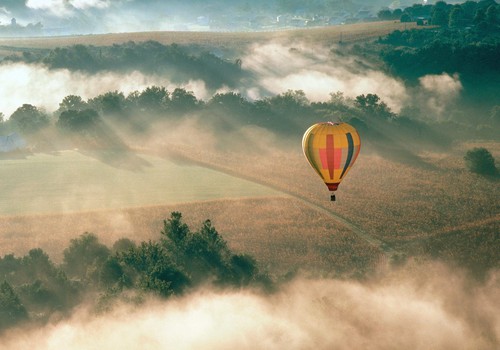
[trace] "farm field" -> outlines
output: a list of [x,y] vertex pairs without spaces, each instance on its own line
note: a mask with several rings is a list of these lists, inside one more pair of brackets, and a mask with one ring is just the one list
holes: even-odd
[[[329,202],[327,189],[306,164],[300,149],[268,158],[260,156],[245,163],[247,167],[238,169],[245,178],[269,185],[345,219],[366,233],[380,240],[403,255],[442,259],[495,266],[499,263],[497,249],[499,241],[498,228],[500,224],[500,189],[493,185],[497,180],[477,176],[464,169],[463,158],[466,149],[479,146],[488,147],[497,158],[500,152],[500,146],[497,142],[479,143],[458,144],[447,154],[425,153],[419,155],[426,165],[420,167],[387,159],[375,154],[360,154],[355,167],[339,188],[336,203]],[[231,164],[238,161],[238,154],[226,155],[204,154],[198,150],[184,149],[183,154],[204,164],[236,174]],[[431,242],[436,242],[440,247],[437,251]],[[482,259],[477,255],[480,250]],[[233,159],[227,164],[226,159]]]
[[[129,191],[143,191],[142,201],[131,202],[130,196],[120,195],[116,188],[110,197],[115,201],[114,206],[103,207],[103,203],[77,208],[72,213],[57,211],[43,214],[3,215],[0,219],[0,251],[24,254],[33,247],[41,247],[58,261],[69,240],[85,232],[93,232],[109,247],[119,238],[126,237],[137,241],[157,239],[164,219],[173,211],[182,212],[188,224],[196,229],[204,219],[210,219],[232,248],[255,256],[261,265],[278,274],[296,269],[334,274],[347,274],[374,269],[380,263],[386,261],[383,250],[353,232],[353,227],[393,248],[397,255],[428,259],[461,260],[474,268],[491,267],[498,263],[495,247],[498,243],[500,196],[496,187],[491,188],[491,180],[478,177],[463,170],[461,154],[470,144],[458,146],[448,155],[421,154],[430,167],[423,169],[391,161],[372,154],[362,154],[347,180],[339,187],[337,203],[330,203],[327,189],[309,168],[299,151],[277,156],[245,156],[245,166],[234,168],[235,163],[243,164],[243,154],[204,151],[169,145],[167,154],[177,153],[177,159],[183,166],[168,164],[170,171],[179,171],[189,164],[190,169],[204,169],[205,174],[213,174],[240,183],[246,183],[245,192],[235,192],[230,200],[227,194],[203,198],[194,194],[185,201],[155,203],[158,198],[144,190],[139,183],[131,184],[122,179],[122,186]],[[124,172],[69,150],[64,157],[80,161],[89,166],[109,167],[108,172]],[[141,158],[153,164],[165,162],[158,156],[141,154]],[[456,183],[469,182],[473,191],[463,191]],[[157,180],[155,187],[164,186],[163,192],[168,193],[169,185]],[[485,145],[496,154],[499,150],[495,142]],[[127,176],[151,176],[151,169],[139,174],[133,173]],[[354,226],[343,225],[336,217],[343,218]],[[68,198],[78,199],[74,193],[68,192]]]
[[125,237],[137,242],[148,240],[157,240],[163,227],[163,220],[167,218],[172,211],[181,211],[187,224],[193,228],[197,228],[205,220],[209,218],[231,248],[237,251],[255,256],[261,267],[274,273],[285,273],[290,271],[299,270],[322,272],[326,274],[341,273],[353,273],[373,268],[381,257],[381,252],[358,238],[342,225],[330,220],[328,216],[306,206],[296,199],[284,197],[263,197],[243,199],[224,199],[159,206],[148,206],[118,210],[107,210],[62,214],[6,216],[0,217],[0,254],[11,253],[22,255],[33,248],[40,247],[50,255],[56,262],[62,260],[62,250],[68,246],[69,240],[85,232],[94,232],[105,245],[112,246],[115,241]]
[[361,153],[353,170],[338,189],[338,202],[332,204],[328,200],[328,191],[322,182],[309,168],[299,147],[286,153],[274,154],[268,157],[256,155],[245,163],[246,167],[236,169],[232,166],[241,155],[235,154],[209,154],[197,149],[179,148],[178,152],[190,159],[196,160],[205,165],[223,169],[233,174],[239,173],[247,178],[272,186],[290,194],[299,196],[319,204],[359,224],[366,230],[380,237],[393,239],[430,234],[473,222],[496,217],[500,210],[500,194],[497,186],[491,186],[496,180],[481,177],[471,173],[464,168],[463,153],[473,147],[484,146],[491,150],[494,156],[500,155],[500,145],[494,142],[457,145],[448,153],[423,153],[419,156],[423,162],[420,166],[402,162],[398,162],[376,154],[367,154],[368,150]]
[[28,214],[76,212],[103,209],[111,209],[210,200],[222,198],[239,198],[274,195],[278,194],[274,190],[212,170],[186,163],[182,164],[156,157],[142,154],[102,152],[85,154],[75,151],[63,151],[50,154],[36,154],[18,159],[1,159],[0,176],[3,180],[0,184],[0,215],[21,215]]
[[34,49],[51,49],[58,47],[80,44],[84,45],[105,46],[133,41],[138,42],[153,40],[165,44],[173,44],[188,45],[195,44],[210,47],[214,46],[232,49],[244,47],[248,45],[277,40],[302,40],[312,43],[326,43],[330,45],[339,42],[352,42],[375,38],[389,33],[397,29],[401,30],[413,28],[421,28],[412,23],[403,23],[392,21],[384,21],[334,26],[261,32],[141,32],[70,36],[21,38],[0,38],[0,48],[4,54],[9,52],[15,53],[25,48]]

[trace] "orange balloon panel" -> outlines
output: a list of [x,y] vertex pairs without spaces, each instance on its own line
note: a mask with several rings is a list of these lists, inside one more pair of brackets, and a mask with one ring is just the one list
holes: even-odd
[[360,138],[355,128],[346,123],[338,123],[327,122],[316,124],[310,127],[304,134],[302,144],[304,153],[310,164],[327,185],[330,191],[335,191],[340,183],[353,165],[360,151]]

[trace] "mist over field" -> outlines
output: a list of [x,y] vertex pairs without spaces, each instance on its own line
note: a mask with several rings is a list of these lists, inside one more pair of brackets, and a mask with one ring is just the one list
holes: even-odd
[[82,70],[51,68],[44,64],[4,63],[0,65],[0,79],[13,83],[0,86],[0,111],[8,118],[21,104],[28,103],[40,107],[51,113],[55,111],[64,97],[70,95],[78,95],[85,99],[90,99],[111,91],[121,92],[125,95],[153,86],[163,86],[170,91],[180,87],[192,92],[198,100],[208,101],[214,94],[232,92],[239,93],[250,101],[271,97],[292,90],[301,90],[310,101],[319,102],[328,102],[331,98],[331,94],[342,92],[345,96],[353,99],[362,94],[376,94],[396,113],[406,106],[417,105],[422,109],[422,115],[432,115],[431,119],[445,118],[444,112],[448,106],[453,105],[460,96],[462,88],[459,75],[439,74],[431,74],[421,77],[417,86],[407,88],[401,79],[389,75],[371,64],[369,60],[361,61],[359,57],[342,55],[340,49],[326,50],[316,45],[298,42],[290,43],[270,42],[250,46],[241,57],[242,70],[246,76],[238,80],[232,87],[222,84],[217,87],[212,83],[195,76],[179,79],[167,72],[156,74],[141,71],[140,67],[131,66],[127,72],[108,70],[93,72]]
[[[0,109],[6,116],[10,116],[21,105],[27,103],[39,106],[50,112],[55,112],[64,97],[70,95],[79,95],[86,99],[92,98],[110,91],[118,91],[128,94],[134,91],[141,90],[154,85],[167,87],[170,91],[179,86],[170,82],[168,76],[154,76],[135,71],[125,74],[114,72],[106,72],[95,74],[90,74],[82,72],[75,72],[65,69],[50,70],[42,65],[31,65],[20,63],[0,64],[0,78],[12,84],[0,86],[0,94],[2,98],[0,102]],[[204,82],[193,80],[180,86],[194,93],[199,99],[206,99],[208,95]]]
[[250,87],[247,94],[254,99],[282,93],[288,90],[303,90],[308,98],[313,101],[329,101],[331,93],[342,91],[345,95],[353,98],[359,95],[369,93],[377,93],[392,108],[399,111],[409,97],[403,83],[370,66],[368,62],[361,62],[354,57],[342,55],[335,51],[304,43],[297,42],[286,45],[279,43],[273,43],[251,46],[249,54],[242,59],[244,68],[248,69],[256,75],[258,84],[254,88]]
[[380,271],[380,275],[364,282],[346,280],[299,278],[285,284],[276,292],[269,295],[250,290],[199,290],[186,296],[163,301],[151,299],[137,306],[117,305],[109,313],[97,314],[84,307],[78,310],[67,320],[53,321],[39,329],[19,329],[6,333],[0,338],[4,349],[42,349],[65,348],[77,349],[100,348],[118,348],[125,349],[174,347],[178,349],[264,348],[269,349],[348,349],[369,347],[373,349],[404,348],[433,348],[492,349],[500,345],[500,301],[498,291],[500,281],[498,273],[493,273],[483,285],[471,282],[460,272],[438,264],[415,266],[411,264],[398,270]]

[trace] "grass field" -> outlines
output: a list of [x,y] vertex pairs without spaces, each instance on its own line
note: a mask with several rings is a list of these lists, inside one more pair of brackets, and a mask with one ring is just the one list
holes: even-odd
[[[451,228],[495,217],[500,213],[500,189],[497,185],[499,180],[482,177],[469,172],[465,167],[463,156],[467,149],[481,145],[488,148],[497,159],[500,154],[500,144],[492,142],[487,144],[470,144],[457,146],[447,154],[429,153],[421,154],[424,165],[420,166],[394,161],[377,155],[361,154],[353,170],[339,188],[338,195],[339,203],[329,203],[326,187],[315,175],[304,161],[300,149],[270,158],[259,156],[247,163],[248,169],[241,169],[242,173],[268,184],[310,199],[331,209],[359,224],[366,230],[383,238],[396,239],[418,235],[425,236]],[[212,157],[208,162],[232,170],[231,165],[223,165],[228,156]],[[207,160],[208,156],[198,155],[192,156]]]
[[413,23],[403,23],[392,21],[373,22],[334,26],[261,32],[144,32],[70,36],[22,38],[0,38],[0,50],[15,53],[24,48],[37,49],[48,49],[79,44],[99,46],[105,46],[132,41],[139,42],[153,40],[165,44],[170,44],[174,43],[186,45],[194,44],[211,47],[215,46],[231,48],[240,48],[250,44],[275,40],[299,40],[311,43],[321,43],[331,45],[340,41],[347,42],[377,38],[387,34],[397,29],[402,30],[418,27]]
[[19,159],[0,159],[0,215],[19,215],[31,213],[57,213],[168,204],[225,198],[242,198],[277,194],[269,188],[215,171],[190,164],[182,164],[149,155],[119,154],[101,152],[92,154],[85,154],[75,151],[64,151],[53,154],[38,154]]
[[174,162],[154,155],[136,154],[119,157],[101,152],[91,155],[72,150],[49,154],[37,154],[22,158],[1,160],[0,177],[5,179],[0,185],[0,255],[11,253],[22,255],[33,248],[40,247],[57,261],[70,240],[85,232],[95,232],[104,243],[110,246],[118,239],[126,237],[136,241],[158,239],[162,224],[172,211],[181,211],[189,225],[195,229],[206,219],[210,219],[233,249],[254,255],[263,267],[274,272],[285,272],[298,269],[321,271],[325,273],[353,273],[372,268],[381,257],[381,252],[366,242],[352,234],[348,228],[301,202],[262,185],[206,168],[178,159]]

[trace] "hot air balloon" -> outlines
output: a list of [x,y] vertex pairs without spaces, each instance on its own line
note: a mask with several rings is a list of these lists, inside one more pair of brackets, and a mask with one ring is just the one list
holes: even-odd
[[303,137],[302,145],[305,156],[312,167],[323,180],[331,192],[331,200],[335,202],[335,193],[340,183],[344,178],[356,160],[360,150],[360,138],[355,128],[346,123],[323,122],[315,124],[306,131]]

